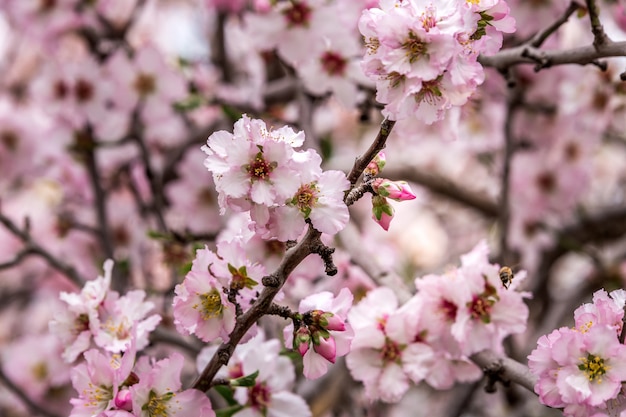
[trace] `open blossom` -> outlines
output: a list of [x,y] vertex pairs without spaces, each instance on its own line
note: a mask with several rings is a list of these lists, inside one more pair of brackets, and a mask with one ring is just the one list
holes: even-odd
[[270,217],[266,226],[269,230],[265,237],[275,238],[281,241],[294,240],[301,234],[306,225],[305,220],[309,220],[315,229],[328,234],[335,234],[344,228],[349,219],[348,209],[343,200],[344,192],[351,186],[344,173],[340,171],[329,171],[323,172],[319,166],[321,160],[316,153],[314,158],[310,158],[310,162],[301,165],[301,178],[303,182],[291,198],[287,200],[285,205],[276,208],[270,211]]
[[564,407],[566,415],[572,415],[581,406],[605,408],[608,401],[616,398],[621,390],[623,380],[626,380],[626,346],[620,343],[613,328],[603,325],[595,325],[585,332],[580,332],[565,328],[555,331],[550,335],[539,340],[538,346],[529,357],[530,370],[539,377],[535,390],[539,393],[542,403]]
[[429,369],[428,365],[433,358],[433,348],[415,339],[415,326],[411,326],[407,319],[406,311],[397,310],[397,299],[391,288],[381,287],[369,292],[365,298],[349,312],[349,321],[353,325],[355,333],[350,354],[347,357],[347,365],[354,379],[364,382],[366,395],[370,400],[380,399],[387,402],[396,402],[405,394],[411,381],[419,382],[426,377]]
[[182,355],[175,353],[169,357],[156,362],[149,371],[141,375],[139,382],[130,387],[133,405],[132,409],[135,416],[150,417],[157,415],[161,417],[189,416],[208,417],[215,417],[211,402],[205,394],[199,390],[191,389],[180,391],[181,387],[180,375],[184,364],[184,359]]
[[297,133],[287,127],[275,130],[268,131],[263,120],[251,119],[245,115],[235,123],[233,133],[222,131],[215,132],[208,138],[207,144],[201,148],[207,155],[205,165],[213,174],[214,180],[219,196],[219,204],[223,214],[228,206],[237,211],[248,211],[252,204],[271,206],[292,197],[300,185],[293,167],[294,147],[300,147],[304,140],[304,132]]
[[118,355],[111,356],[106,355],[95,349],[84,352],[85,362],[75,366],[72,370],[72,383],[74,388],[78,393],[78,398],[74,398],[70,401],[74,407],[70,417],[90,417],[104,411],[117,409],[126,406],[118,400],[119,389],[128,381],[134,382],[133,378],[129,378],[135,361],[136,349],[135,341],[131,339],[130,346],[122,357]]
[[[326,374],[329,362],[334,363],[336,358],[347,354],[350,350],[350,344],[354,334],[351,326],[346,321],[348,312],[352,305],[353,298],[352,294],[347,288],[343,288],[335,298],[331,292],[321,292],[304,298],[300,303],[298,311],[302,316],[302,325],[296,332],[294,344],[294,328],[293,323],[288,325],[284,330],[285,342],[287,348],[295,347],[303,355],[304,375],[311,380]],[[309,343],[313,346],[309,349]],[[307,331],[302,331],[303,327]]]
[[104,264],[104,275],[92,281],[87,282],[79,294],[62,292],[59,298],[67,304],[67,308],[55,314],[49,325],[51,333],[56,334],[66,347],[63,356],[64,360],[69,363],[74,362],[79,355],[90,347],[92,335],[91,328],[97,328],[99,324],[98,309],[105,298],[110,288],[113,260],[107,260]]
[[[512,31],[507,7],[490,1],[480,5],[467,5],[463,2],[439,1],[426,3],[413,0],[382,0],[379,7],[364,11],[359,23],[359,28],[365,39],[367,51],[362,62],[363,71],[376,82],[377,100],[386,105],[383,114],[394,120],[399,120],[414,117],[428,124],[441,120],[448,109],[465,104],[470,95],[484,79],[482,66],[476,60],[481,51],[494,52],[501,46],[501,31]],[[495,26],[490,24],[495,21],[499,23]]]
[[[307,417],[311,415],[311,411],[303,398],[291,392],[295,379],[295,370],[292,362],[285,356],[280,354],[281,344],[277,339],[265,340],[264,333],[260,332],[247,342],[237,346],[227,366],[221,368],[215,376],[219,378],[236,379],[258,372],[254,385],[249,387],[239,387],[235,389],[234,397],[244,408],[233,415],[241,417],[254,417],[269,416],[273,417],[288,416],[300,416]],[[200,373],[217,350],[218,346],[208,346],[202,350],[197,359],[197,368]]]
[[203,273],[191,271],[186,276],[184,281],[176,286],[175,291],[176,295],[173,302],[175,324],[180,332],[186,334],[194,334],[206,342],[212,341],[219,337],[228,341],[228,336],[234,328],[236,320],[235,311],[235,305],[229,301],[218,280],[207,272]]

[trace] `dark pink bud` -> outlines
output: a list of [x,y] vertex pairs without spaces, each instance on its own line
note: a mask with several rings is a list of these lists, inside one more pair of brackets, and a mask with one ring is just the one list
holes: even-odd
[[314,344],[313,348],[314,348],[315,352],[319,354],[331,363],[335,363],[336,357],[336,344],[334,338],[330,336],[327,340],[321,337],[319,339],[319,344]]
[[127,389],[121,389],[115,397],[114,402],[115,406],[120,409],[128,411],[132,411],[132,397],[131,392]]

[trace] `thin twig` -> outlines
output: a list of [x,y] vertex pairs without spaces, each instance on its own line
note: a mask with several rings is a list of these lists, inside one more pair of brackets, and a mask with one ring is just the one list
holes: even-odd
[[545,30],[541,31],[534,36],[528,43],[530,45],[538,49],[545,41],[550,36],[564,24],[568,21],[572,14],[582,7],[574,1],[572,1],[567,9],[564,14],[547,28]]
[[596,50],[598,50],[611,41],[608,37],[605,32],[602,24],[599,17],[599,10],[597,4],[595,0],[586,0],[586,3],[589,15],[591,26],[592,32],[594,36],[593,44]]
[[17,237],[24,243],[26,247],[23,251],[27,251],[32,254],[38,255],[48,262],[50,266],[63,274],[75,284],[80,287],[84,284],[87,280],[79,274],[75,268],[63,262],[33,240],[27,228],[23,230],[18,227],[13,221],[0,212],[0,221],[11,233]]
[[371,161],[379,152],[385,148],[386,142],[396,122],[385,118],[381,124],[378,134],[374,141],[366,152],[356,159],[352,169],[347,178],[350,182],[352,189],[362,173]]

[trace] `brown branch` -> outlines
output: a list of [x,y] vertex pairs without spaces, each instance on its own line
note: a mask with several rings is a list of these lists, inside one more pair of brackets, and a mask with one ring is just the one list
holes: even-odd
[[63,274],[75,284],[80,287],[84,284],[87,280],[79,274],[75,268],[61,261],[44,248],[35,242],[33,240],[27,227],[21,229],[10,219],[0,212],[0,223],[4,225],[13,235],[17,237],[25,244],[25,248],[21,251],[37,255],[46,260],[50,266]]
[[497,370],[503,380],[513,382],[525,388],[534,393],[534,387],[537,382],[537,378],[531,373],[527,366],[512,359],[507,357],[501,356],[490,350],[485,350],[470,356],[470,359],[484,370]]
[[536,70],[538,70],[556,65],[573,64],[585,65],[592,63],[600,58],[626,56],[626,41],[621,42],[608,42],[597,49],[592,45],[564,50],[542,50],[531,46],[525,45],[503,50],[491,56],[480,56],[479,61],[483,66],[495,68],[505,72],[511,66],[522,64],[536,64]]
[[547,28],[537,34],[527,43],[533,47],[539,48],[545,41],[550,36],[564,24],[568,21],[572,14],[582,7],[574,1],[572,1],[567,9],[564,14]]
[[396,122],[385,118],[381,124],[379,132],[376,138],[367,151],[361,156],[356,159],[353,167],[347,178],[350,182],[352,188],[354,187],[358,179],[371,160],[382,150],[385,148],[386,142],[387,139]]
[[590,20],[592,32],[594,36],[593,44],[596,50],[598,50],[611,41],[608,37],[605,32],[602,24],[599,17],[599,10],[597,4],[595,0],[586,0],[586,3]]

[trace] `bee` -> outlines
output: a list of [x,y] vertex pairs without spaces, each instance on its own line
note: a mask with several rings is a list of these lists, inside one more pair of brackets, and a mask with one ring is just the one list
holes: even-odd
[[513,272],[511,268],[507,266],[503,266],[500,270],[499,272],[499,276],[503,285],[506,289],[508,289],[511,283],[514,278],[514,276]]

